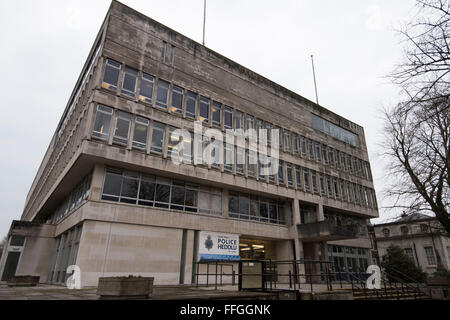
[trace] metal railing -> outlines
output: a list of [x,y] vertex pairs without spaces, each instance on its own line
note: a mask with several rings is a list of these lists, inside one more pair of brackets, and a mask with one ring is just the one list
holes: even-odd
[[[200,262],[196,264],[195,282],[197,286],[214,286],[216,290],[219,286],[230,285],[238,285],[239,290],[266,291],[273,291],[286,290],[315,292],[319,289],[333,290],[333,286],[342,289],[346,288],[351,289],[353,293],[362,292],[365,299],[384,299],[401,298],[412,294],[414,299],[425,294],[429,296],[426,284],[419,282],[396,270],[397,275],[390,273],[389,277],[384,270],[381,274],[381,287],[377,289],[367,289],[367,278],[371,275],[364,272],[351,272],[338,269],[332,261],[314,260],[296,260],[276,261],[267,259],[265,260],[243,260],[234,262],[226,261],[210,261]],[[258,264],[256,272],[242,271],[245,263],[251,263]],[[250,278],[257,286],[246,287],[245,282]],[[201,265],[204,270],[200,272]]]

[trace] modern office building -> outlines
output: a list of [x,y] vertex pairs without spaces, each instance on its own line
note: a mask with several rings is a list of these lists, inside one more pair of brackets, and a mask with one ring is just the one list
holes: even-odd
[[[366,228],[368,219],[379,217],[363,128],[327,109],[273,82],[118,2],[113,1],[66,107],[28,194],[21,219],[12,223],[1,262],[1,281],[12,275],[40,275],[41,282],[64,283],[68,265],[80,266],[82,286],[95,286],[100,276],[132,275],[155,276],[155,284],[190,284],[195,280],[194,267],[199,258],[200,236],[203,231],[239,236],[240,259],[309,260],[330,258],[345,270],[364,269],[370,260],[370,243]],[[224,133],[228,129],[279,130],[279,171],[265,176],[259,150],[250,149],[247,135],[245,148],[224,142],[220,153],[233,162],[206,164],[187,151],[196,144],[193,135],[180,137],[173,134],[179,128],[194,134],[194,121],[201,121],[203,131],[214,128]],[[183,163],[175,164],[170,157],[185,143],[189,147],[183,148]],[[274,149],[272,135],[268,133],[268,150]],[[203,147],[209,144],[205,135],[199,142]]]
[[441,269],[450,270],[450,240],[443,227],[435,217],[417,213],[404,214],[393,222],[378,224],[373,226],[379,262],[381,262],[388,249],[391,245],[397,246],[403,249],[404,251],[422,271],[431,274]]

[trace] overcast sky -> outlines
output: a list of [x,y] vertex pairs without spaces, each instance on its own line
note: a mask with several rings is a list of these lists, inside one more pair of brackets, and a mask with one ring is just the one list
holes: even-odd
[[[384,77],[401,58],[401,40],[395,30],[411,16],[415,2],[411,0],[345,0],[341,1],[329,0],[270,0],[207,0],[206,46],[293,91],[311,100],[315,101],[310,55],[314,53],[319,99],[321,105],[364,127],[379,205],[383,205],[381,193],[384,186],[383,161],[379,158],[382,123],[379,117],[379,108],[394,104],[399,96],[399,89],[391,85]],[[70,1],[30,0],[0,0],[0,59],[2,74],[0,78],[0,151],[0,167],[2,174],[0,181],[0,236],[5,236],[13,219],[20,219],[25,199],[42,159],[110,4],[109,0],[74,0]],[[203,0],[122,0],[129,6],[200,43],[202,39]],[[389,215],[380,209],[380,218],[372,221],[377,222],[388,219]]]

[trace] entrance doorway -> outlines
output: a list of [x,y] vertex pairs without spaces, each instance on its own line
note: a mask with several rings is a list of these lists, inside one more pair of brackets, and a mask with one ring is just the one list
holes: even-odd
[[24,245],[26,237],[22,236],[12,235],[9,240],[6,252],[6,260],[3,266],[2,271],[2,275],[0,281],[8,281],[8,279],[16,274],[16,272]]

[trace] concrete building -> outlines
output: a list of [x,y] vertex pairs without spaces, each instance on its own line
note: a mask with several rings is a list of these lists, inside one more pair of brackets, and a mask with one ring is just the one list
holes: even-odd
[[444,229],[437,219],[420,213],[404,214],[399,218],[393,222],[374,225],[373,227],[378,255],[378,261],[381,262],[390,245],[394,245],[403,249],[405,253],[413,259],[417,266],[421,268],[425,273],[431,274],[437,271],[439,264],[442,269],[450,270],[450,239],[447,235]]
[[[194,279],[194,268],[199,256],[199,238],[201,231],[239,235],[240,259],[310,260],[331,258],[342,270],[364,270],[370,260],[370,243],[366,228],[368,219],[379,217],[363,128],[319,105],[304,98],[118,2],[113,1],[28,194],[21,219],[12,223],[0,267],[3,281],[11,275],[40,275],[41,282],[60,283],[65,282],[67,266],[77,264],[82,271],[82,286],[96,286],[99,276],[134,275],[155,276],[155,284],[190,284]],[[227,129],[280,129],[280,168],[277,174],[263,175],[259,166],[248,160],[257,156],[254,151],[224,144],[223,154],[245,160],[236,164],[174,164],[170,158],[181,139],[170,134],[177,128],[194,132],[194,120],[202,121],[203,130],[214,128],[223,132]],[[182,137],[191,146],[192,137]],[[187,160],[196,160],[186,153]]]

